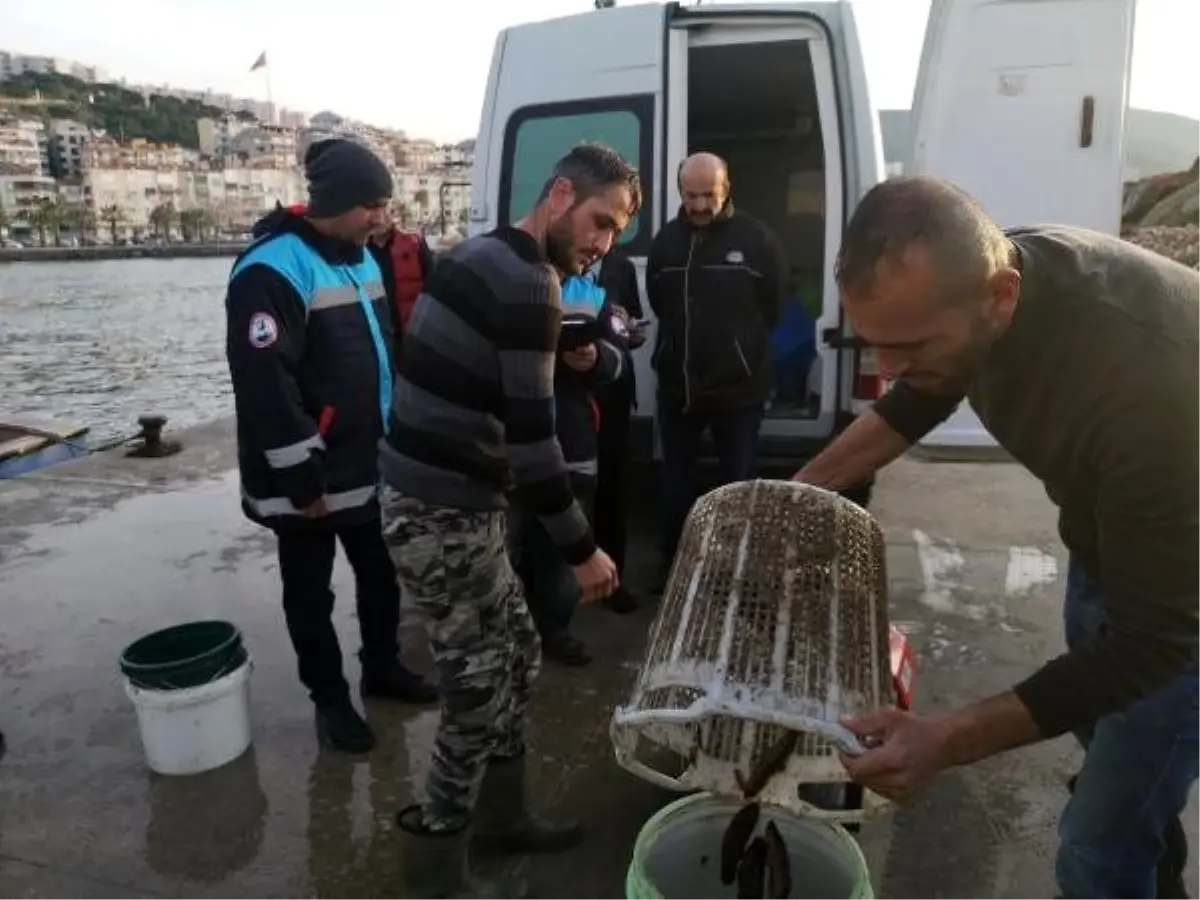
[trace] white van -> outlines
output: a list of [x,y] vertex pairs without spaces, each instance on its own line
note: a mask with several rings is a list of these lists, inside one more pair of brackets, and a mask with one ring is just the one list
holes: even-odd
[[[808,377],[809,403],[772,404],[762,430],[762,463],[796,466],[841,430],[883,391],[870,350],[857,345],[841,317],[833,270],[840,234],[858,198],[885,176],[877,115],[869,96],[852,3],[843,2],[619,6],[506,29],[497,38],[477,140],[470,213],[472,234],[517,220],[529,209],[556,159],[582,139],[607,143],[640,167],[645,193],[643,212],[620,239],[642,276],[651,237],[678,210],[677,166],[690,151],[712,150],[729,160],[735,203],[773,228],[787,252],[794,288],[816,323],[816,358]],[[1004,224],[1052,219],[1115,230],[1120,211],[1120,170],[1133,0],[933,0],[913,122],[918,168],[952,176],[996,211]],[[637,353],[638,399],[634,453],[654,453],[655,382],[647,351]]]

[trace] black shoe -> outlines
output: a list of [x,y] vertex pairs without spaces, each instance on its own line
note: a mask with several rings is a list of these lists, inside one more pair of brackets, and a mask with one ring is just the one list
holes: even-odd
[[366,753],[373,749],[376,742],[375,735],[367,723],[347,699],[342,701],[318,703],[315,714],[318,739],[322,744],[347,753]]
[[627,588],[622,585],[610,596],[603,601],[605,605],[614,612],[623,615],[635,612],[638,608],[638,604],[636,598],[631,594]]
[[568,634],[543,639],[543,656],[559,663],[570,666],[586,666],[593,660],[583,642]]
[[439,694],[434,686],[399,663],[398,661],[386,668],[378,670],[364,670],[360,686],[362,696],[398,700],[411,703],[426,704],[436,702]]

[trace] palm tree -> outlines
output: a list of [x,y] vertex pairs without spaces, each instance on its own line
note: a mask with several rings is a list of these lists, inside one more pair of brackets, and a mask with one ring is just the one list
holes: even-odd
[[100,215],[108,227],[112,244],[116,245],[118,240],[118,228],[125,218],[123,209],[115,203],[101,208]]
[[46,237],[47,231],[52,235],[54,246],[61,246],[59,228],[62,223],[64,210],[57,197],[43,197],[38,199],[31,218],[31,222],[38,234],[40,246],[46,246]]
[[183,241],[188,242],[199,240],[201,236],[201,219],[203,211],[196,208],[190,208],[179,212],[179,223]]
[[158,205],[151,210],[149,217],[150,223],[156,236],[161,237],[169,244],[171,227],[178,218],[178,214],[172,202],[168,201]]
[[63,211],[63,220],[78,236],[82,240],[86,240],[96,229],[96,216],[92,209],[83,203],[68,204]]

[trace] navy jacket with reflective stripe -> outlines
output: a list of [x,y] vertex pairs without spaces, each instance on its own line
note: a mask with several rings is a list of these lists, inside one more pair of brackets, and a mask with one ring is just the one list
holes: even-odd
[[301,216],[276,214],[273,229],[250,246],[233,265],[227,293],[227,352],[235,398],[243,508],[252,519],[274,527],[310,522],[298,513],[323,495],[332,514],[326,524],[348,524],[377,516],[377,443],[386,431],[393,392],[391,306],[376,259],[362,248],[337,243],[317,232]]

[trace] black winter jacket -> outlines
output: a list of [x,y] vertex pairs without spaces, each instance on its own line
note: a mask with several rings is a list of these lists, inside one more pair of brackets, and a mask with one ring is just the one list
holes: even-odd
[[659,322],[652,363],[658,376],[659,404],[690,411],[726,411],[765,403],[772,385],[769,334],[777,322],[786,286],[787,265],[778,242],[759,221],[744,213],[735,212],[730,202],[706,228],[695,228],[682,212],[662,228],[651,245],[646,278],[648,301]]
[[[605,290],[609,302],[623,308],[633,320],[640,320],[644,317],[635,265],[619,251],[610,251],[602,260],[599,271],[599,283]],[[636,386],[635,369],[631,350],[626,340],[622,346],[623,360],[620,374],[616,381],[601,386],[596,393],[603,398],[610,396],[628,398],[629,404],[636,405]]]
[[[377,448],[393,393],[391,306],[376,261],[363,248],[334,241],[316,231],[302,216],[277,209],[255,227],[255,242],[235,261],[226,295],[228,362],[234,391],[243,510],[250,519],[273,528],[334,527],[368,521],[379,515],[377,496]],[[331,515],[313,521],[298,512],[324,495]]]
[[626,332],[623,324],[614,311],[607,290],[602,286],[602,271],[599,285],[590,275],[576,277],[599,287],[599,292],[573,298],[578,282],[566,281],[563,285],[564,332],[570,322],[594,322],[597,337],[593,342],[597,349],[596,365],[588,372],[579,372],[567,365],[560,354],[556,364],[555,383],[556,432],[568,469],[576,476],[596,477],[598,472],[597,443],[599,409],[595,398],[597,391],[619,379],[624,371],[628,352]]

